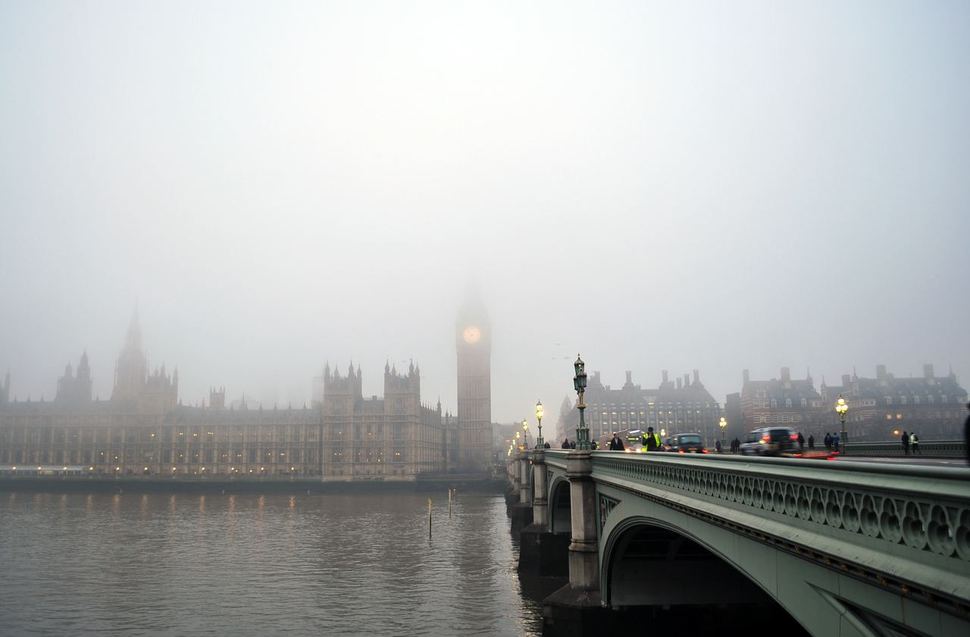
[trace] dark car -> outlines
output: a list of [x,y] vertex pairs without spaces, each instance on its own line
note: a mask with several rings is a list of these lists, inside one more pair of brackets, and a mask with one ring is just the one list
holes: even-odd
[[779,455],[794,450],[797,444],[797,434],[793,429],[786,427],[764,427],[752,431],[747,434],[744,441],[740,446],[740,450],[743,455],[759,455],[768,456]]
[[672,436],[666,439],[664,447],[668,451],[683,453],[707,453],[701,435],[697,433],[680,433]]

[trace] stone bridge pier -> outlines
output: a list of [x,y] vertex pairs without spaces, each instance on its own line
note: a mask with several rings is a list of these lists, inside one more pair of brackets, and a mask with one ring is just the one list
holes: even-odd
[[547,473],[545,465],[545,451],[540,448],[531,452],[534,493],[532,504],[532,523],[522,529],[520,535],[519,571],[525,574],[540,576],[566,576],[568,572],[568,561],[567,552],[571,535],[569,529],[562,528],[558,534],[553,532],[551,524],[548,496]]
[[527,450],[518,450],[512,457],[511,470],[515,477],[513,493],[518,493],[518,501],[513,500],[508,508],[512,523],[512,529],[516,534],[533,522],[533,474],[531,464],[531,452]]

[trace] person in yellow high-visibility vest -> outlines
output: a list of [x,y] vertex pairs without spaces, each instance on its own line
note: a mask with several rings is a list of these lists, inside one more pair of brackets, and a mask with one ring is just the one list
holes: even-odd
[[643,447],[647,451],[657,451],[662,449],[659,435],[657,435],[652,427],[648,427],[647,433],[643,435],[641,440]]

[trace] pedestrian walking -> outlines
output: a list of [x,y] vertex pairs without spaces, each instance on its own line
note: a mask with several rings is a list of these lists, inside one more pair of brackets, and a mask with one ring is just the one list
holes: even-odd
[[814,445],[815,441],[814,437],[811,433],[808,439],[808,444],[809,450],[814,450]]
[[625,447],[623,441],[619,438],[617,433],[615,431],[611,440],[609,444],[609,450],[614,451],[624,451]]
[[799,451],[803,451],[805,442],[805,439],[802,433],[803,432],[798,432],[797,439],[797,440],[799,447]]
[[840,444],[841,440],[840,439],[840,435],[837,433],[832,436],[832,445],[834,453],[839,453]]
[[715,447],[716,453],[720,454],[721,452],[722,454],[722,446],[720,440],[716,440]]
[[826,450],[830,452],[832,445],[832,437],[830,433],[826,431],[826,434],[824,438],[824,445]]
[[904,451],[904,455],[909,455],[910,450],[909,447],[910,440],[909,439],[908,433],[904,430],[901,435],[901,443]]
[[910,432],[910,444],[911,454],[915,455],[919,454],[919,438],[915,432]]

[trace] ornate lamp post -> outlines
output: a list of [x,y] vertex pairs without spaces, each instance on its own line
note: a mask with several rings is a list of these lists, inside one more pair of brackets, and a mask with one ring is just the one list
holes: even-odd
[[577,429],[577,433],[576,446],[577,450],[591,450],[589,434],[589,430],[585,422],[584,413],[586,406],[584,400],[584,395],[587,384],[587,375],[585,371],[585,364],[578,354],[574,367],[575,372],[574,381],[574,388],[578,395],[577,407],[580,413],[579,425]]
[[720,417],[719,425],[721,433],[722,450],[725,442],[725,434],[726,428],[728,424],[726,418],[723,416]]
[[536,446],[538,448],[544,448],[544,441],[542,435],[542,429],[541,424],[544,413],[544,409],[541,401],[537,401],[535,408],[535,412],[538,424],[538,434]]
[[516,448],[522,448],[519,444],[520,434],[520,432],[516,431],[515,434],[515,442]]
[[526,420],[522,420],[523,437],[523,441],[526,449],[530,448],[529,447],[528,438],[528,424]]
[[840,442],[842,455],[846,455],[847,433],[845,429],[845,416],[848,409],[848,404],[840,393],[834,409],[839,415],[841,425]]

